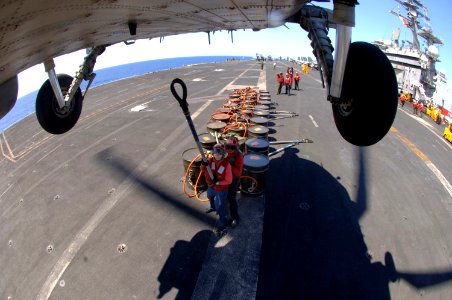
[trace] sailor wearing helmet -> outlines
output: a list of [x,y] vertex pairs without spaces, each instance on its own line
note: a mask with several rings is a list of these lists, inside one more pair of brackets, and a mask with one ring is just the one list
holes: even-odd
[[230,210],[231,222],[234,226],[239,222],[238,205],[236,196],[240,183],[240,178],[242,174],[244,163],[244,158],[242,153],[239,149],[239,145],[237,137],[231,137],[226,140],[225,145],[225,149],[227,153],[227,157],[231,166],[232,174],[233,178],[228,190],[228,195],[227,197]]
[[[209,173],[204,171],[206,181],[208,185],[207,194],[211,207],[205,213],[209,213],[216,210],[219,215],[219,220],[215,230],[217,234],[222,234],[230,222],[227,200],[228,188],[232,181],[232,175],[231,166],[226,156],[225,147],[221,144],[215,144],[212,149],[213,157],[209,158],[207,164],[210,168],[213,175],[213,180],[210,176]],[[202,169],[206,171],[206,166],[203,162]]]

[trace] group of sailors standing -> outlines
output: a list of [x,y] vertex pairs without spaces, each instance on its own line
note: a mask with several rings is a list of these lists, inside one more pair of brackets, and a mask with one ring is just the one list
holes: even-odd
[[295,90],[299,90],[299,86],[300,76],[296,71],[294,76],[294,72],[293,67],[288,67],[285,77],[282,72],[278,73],[277,72],[276,80],[278,85],[277,88],[277,94],[281,94],[282,86],[285,85],[285,94],[289,95],[290,96],[291,94],[292,84],[294,81],[294,88]]

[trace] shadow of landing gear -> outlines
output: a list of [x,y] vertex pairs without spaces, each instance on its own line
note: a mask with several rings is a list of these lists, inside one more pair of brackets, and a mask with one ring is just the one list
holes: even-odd
[[360,227],[359,221],[367,209],[367,188],[365,155],[364,150],[360,148],[358,161],[359,165],[358,190],[356,202],[351,200],[345,188],[333,176],[320,166],[297,156],[298,149],[292,148],[286,150],[281,157],[271,160],[266,196],[262,250],[256,299],[391,299],[388,283],[402,279],[419,289],[452,280],[452,270],[441,273],[436,272],[421,274],[404,273],[397,271],[391,253],[387,252],[384,263],[371,261]]

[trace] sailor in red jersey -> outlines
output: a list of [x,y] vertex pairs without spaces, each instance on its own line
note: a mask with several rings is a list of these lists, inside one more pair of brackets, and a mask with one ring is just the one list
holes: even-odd
[[276,79],[278,86],[277,90],[277,94],[281,94],[281,90],[284,82],[284,77],[282,72],[280,72],[279,74],[278,72]]
[[299,86],[300,74],[299,76],[298,72],[296,72],[294,77],[295,85],[294,89],[297,90],[299,90]]
[[292,78],[290,74],[288,73],[287,73],[285,78],[284,81],[286,88],[286,95],[287,93],[290,97],[290,91],[292,82]]
[[233,179],[231,184],[229,188],[227,197],[230,211],[231,221],[232,224],[235,225],[239,222],[238,205],[236,196],[240,183],[240,178],[242,174],[244,163],[244,157],[242,153],[239,148],[239,143],[237,137],[231,137],[226,140],[225,145],[225,149],[227,153],[227,157],[231,166],[232,173]]
[[[232,181],[232,174],[231,167],[227,158],[224,146],[220,144],[216,144],[213,148],[213,156],[208,160],[208,164],[213,174],[213,179],[210,178],[209,173],[204,171],[206,181],[208,185],[207,194],[211,207],[205,213],[209,213],[213,211],[217,211],[219,215],[219,221],[215,230],[218,233],[222,233],[226,228],[230,221],[229,216],[227,201],[228,188]],[[206,166],[202,165],[201,168],[205,171]]]

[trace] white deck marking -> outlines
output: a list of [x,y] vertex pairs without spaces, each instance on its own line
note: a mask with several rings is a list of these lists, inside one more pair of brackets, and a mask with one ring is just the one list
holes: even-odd
[[10,184],[9,185],[5,190],[0,196],[0,201],[1,203],[1,199],[3,196],[4,195],[14,186],[14,183]]
[[228,90],[229,89],[233,89],[232,87],[234,82],[238,79],[242,77],[245,73],[251,69],[251,67],[245,70],[240,74],[236,77],[230,82],[221,90],[215,95],[220,95],[224,93],[224,91]]
[[257,85],[260,91],[261,90],[266,90],[266,72],[265,67],[260,73]]
[[[399,110],[403,112],[407,115],[412,118],[418,122],[426,128],[432,133],[438,137],[449,149],[452,149],[452,144],[450,143],[444,138],[434,131],[433,126],[423,119],[419,117],[414,115],[407,112],[403,109],[399,107],[398,108]],[[426,116],[429,118],[427,115]]]
[[147,105],[139,104],[141,105],[138,105],[130,109],[131,112],[139,112],[147,108]]
[[[415,146],[413,142],[412,142],[406,137],[399,132],[395,127],[391,127],[390,131],[398,138],[426,164],[429,169],[433,172],[440,182],[444,187],[451,197],[452,200],[452,189],[451,185],[445,177],[441,172],[431,161],[426,155]],[[452,201],[447,201],[446,204],[452,204]]]
[[[92,232],[108,213],[120,198],[118,197],[126,191],[131,184],[129,184],[124,190],[123,192],[119,192],[112,197],[108,199],[101,205],[90,219],[81,230],[77,234],[74,239],[65,250],[54,266],[51,272],[48,276],[44,284],[41,288],[36,298],[38,300],[43,299],[47,300],[50,296],[59,280],[66,269]],[[100,139],[82,151],[66,162],[71,161],[79,157],[83,153],[101,143],[101,142],[127,127],[128,127],[141,120],[140,118],[121,127]],[[45,176],[38,182],[29,189],[29,191],[39,185],[44,179],[49,177],[54,172],[50,172],[47,176]],[[64,164],[60,164],[54,171],[58,170]],[[125,181],[130,181],[129,178],[133,175],[130,175]]]
[[425,163],[427,166],[435,175],[444,187],[448,192],[450,196],[449,201],[446,202],[446,204],[452,204],[452,187],[451,185],[442,173],[437,168],[431,161],[425,161]]
[[309,117],[316,128],[320,127],[318,125],[312,116],[313,115],[309,115]]

